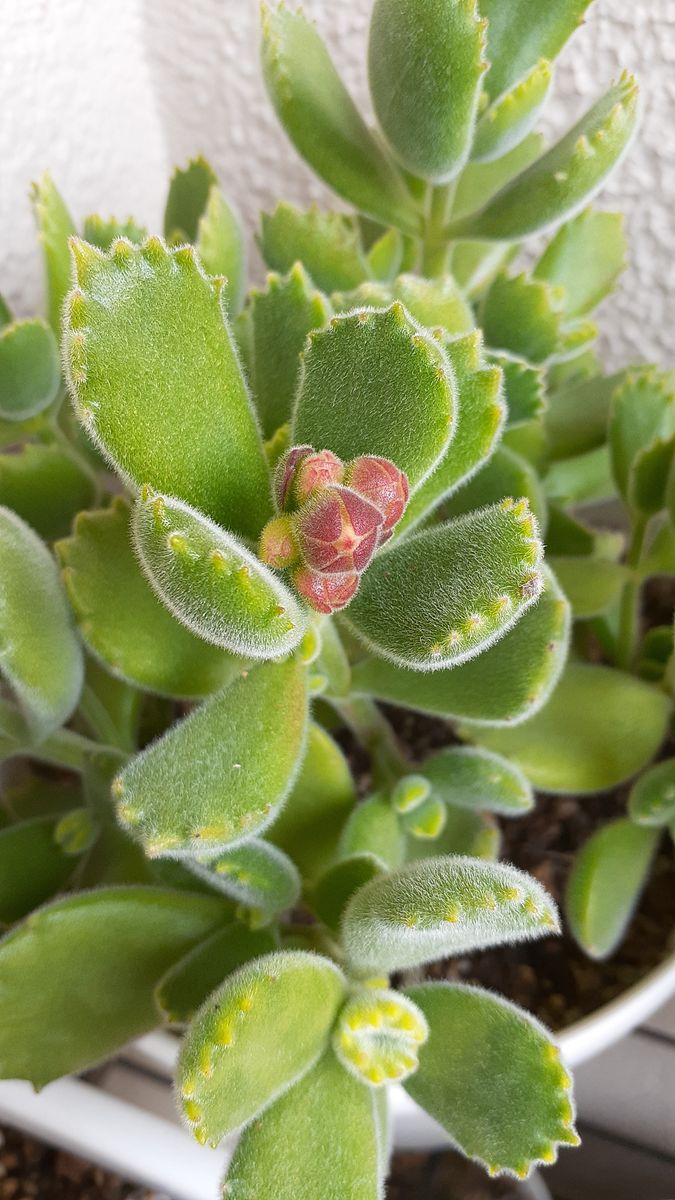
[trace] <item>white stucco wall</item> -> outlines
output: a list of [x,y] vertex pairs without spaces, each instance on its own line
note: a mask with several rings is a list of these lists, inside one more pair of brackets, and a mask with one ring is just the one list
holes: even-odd
[[[2,0],[3,43],[0,60],[0,287],[19,311],[29,311],[40,299],[40,272],[27,196],[28,182],[48,166],[77,218],[94,209],[123,216],[130,212],[157,229],[169,167],[200,150],[212,159],[227,193],[236,203],[250,232],[260,210],[282,197],[305,204],[310,198],[333,204],[330,195],[311,176],[281,133],[264,95],[258,67],[258,0],[9,0]],[[632,260],[617,297],[604,307],[604,339],[614,363],[640,356],[675,359],[675,0],[596,0],[585,28],[579,31],[562,57],[547,123],[554,130],[570,122],[624,65],[636,69],[642,80],[644,119],[639,141],[602,197],[602,205],[626,210]],[[371,0],[304,0],[305,11],[316,18],[355,97],[367,105],[363,51]]]

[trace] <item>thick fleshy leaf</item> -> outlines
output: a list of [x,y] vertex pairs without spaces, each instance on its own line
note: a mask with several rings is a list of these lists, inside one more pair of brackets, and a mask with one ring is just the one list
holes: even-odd
[[75,869],[76,861],[56,840],[55,833],[59,820],[58,816],[37,816],[0,830],[0,925],[10,925],[46,901],[64,886]]
[[12,321],[12,313],[7,303],[2,295],[0,293],[0,329]]
[[458,664],[479,653],[508,631],[540,594],[543,585],[540,569],[542,549],[526,500],[515,502],[510,498],[497,505],[412,535],[375,560],[365,575],[360,589],[349,610],[348,624],[373,652],[402,666],[421,671],[433,671]]
[[47,541],[67,535],[75,514],[91,505],[94,498],[94,480],[70,451],[55,443],[47,444],[26,442],[18,451],[0,455],[0,503],[15,512]]
[[151,888],[109,888],[62,899],[40,910],[0,941],[0,1077],[27,1078],[38,1088],[61,1076],[91,1066],[158,1024],[152,990],[171,964],[222,923],[222,906],[218,898]]
[[306,752],[300,773],[284,806],[267,835],[270,841],[285,851],[299,867],[304,878],[311,881],[324,871],[336,858],[341,830],[356,800],[355,787],[347,761],[340,748],[323,728],[313,722],[310,726]]
[[565,311],[569,317],[581,316],[592,310],[612,289],[626,262],[627,246],[622,213],[600,212],[587,209],[559,229],[533,270],[536,277],[565,288]]
[[533,807],[534,797],[530,783],[519,769],[500,756],[481,749],[453,746],[438,752],[424,762],[423,770],[435,793],[447,804],[478,811],[498,813],[513,817],[528,811]]
[[252,347],[251,384],[264,435],[268,437],[290,419],[297,388],[301,354],[310,331],[324,326],[331,315],[330,304],[321,293],[315,290],[303,266],[298,261],[285,279],[275,274],[268,275],[266,291],[252,291],[250,305]]
[[487,342],[491,347],[513,353],[534,364],[544,363],[556,355],[561,347],[564,293],[541,280],[536,280],[524,272],[516,276],[498,275],[485,298],[481,311],[483,328]]
[[453,276],[467,300],[476,301],[480,300],[498,274],[503,270],[514,255],[514,247],[508,243],[495,243],[475,241],[462,241],[453,245],[451,256]]
[[230,316],[235,316],[242,307],[246,285],[246,250],[242,232],[236,216],[218,186],[212,186],[209,192],[207,203],[197,228],[196,247],[204,269],[212,276],[224,276],[226,280],[225,299],[227,310]]
[[296,867],[285,853],[261,839],[252,838],[213,857],[201,858],[190,863],[190,868],[196,875],[246,908],[252,910],[256,924],[267,924],[276,916],[294,905],[300,893],[301,881]]
[[91,214],[84,219],[83,226],[83,236],[84,240],[105,251],[109,250],[116,239],[123,236],[133,243],[139,245],[148,237],[147,229],[137,224],[131,216],[125,221],[120,221],[113,217],[105,218],[98,214]]
[[224,1183],[224,1196],[229,1200],[297,1200],[303,1194],[317,1200],[383,1200],[382,1156],[376,1109],[379,1094],[353,1077],[330,1050],[304,1078],[278,1099],[242,1134]]
[[477,949],[539,937],[558,928],[556,905],[536,880],[510,866],[467,857],[441,856],[412,862],[387,875],[377,877],[358,890],[347,905],[341,928],[346,955],[356,969],[383,973],[412,968],[437,959]]
[[65,204],[49,174],[45,173],[38,182],[32,185],[31,198],[40,241],[42,246],[47,286],[47,305],[49,322],[56,336],[60,337],[62,326],[63,303],[71,284],[71,264],[68,246],[68,240],[76,231]]
[[240,967],[205,1003],[185,1036],[177,1071],[177,1086],[182,1112],[198,1140],[217,1144],[223,1136],[251,1120],[312,1068],[325,1048],[336,1015],[345,993],[345,976],[331,961],[315,954],[291,950],[268,955]]
[[499,369],[484,361],[481,334],[477,331],[464,337],[454,338],[449,337],[443,341],[444,348],[455,374],[459,404],[453,438],[442,460],[411,498],[393,536],[412,528],[466,480],[473,476],[488,459],[496,446],[504,422],[505,412],[502,391],[502,375]]
[[345,906],[353,894],[363,885],[382,872],[384,864],[375,854],[363,851],[345,858],[328,869],[318,880],[312,892],[310,900],[311,906],[323,923],[333,930],[338,930]]
[[661,827],[671,823],[675,818],[675,758],[669,758],[657,764],[642,774],[633,786],[629,798],[629,813],[632,820],[640,825]]
[[210,994],[221,985],[225,978],[245,963],[272,952],[276,948],[272,934],[266,930],[251,930],[239,922],[225,925],[196,946],[170,968],[158,983],[155,993],[156,1003],[168,1021],[175,1025],[189,1022]]
[[61,384],[60,366],[57,342],[49,326],[41,318],[19,321],[4,326],[0,331],[0,417],[5,420],[23,421],[38,414],[51,405],[58,396]]
[[[443,983],[429,983],[406,989],[406,994],[422,1009],[429,1026],[429,1039],[419,1050],[419,1069],[405,1084],[407,1092],[443,1126],[463,1153],[481,1163],[492,1175],[504,1172],[525,1178],[533,1164],[554,1162],[559,1144],[577,1145],[579,1140],[575,1132],[572,1081],[561,1062],[559,1049],[549,1032],[529,1014],[500,997],[481,989]],[[445,1061],[446,1048],[451,1048],[451,1069]]]
[[237,654],[257,659],[270,659],[287,653],[299,644],[307,625],[307,617],[295,597],[279,578],[237,539],[187,504],[170,496],[160,495],[146,488],[137,501],[132,518],[132,537],[141,566],[153,590],[174,617],[200,638]]
[[559,678],[567,655],[570,620],[570,607],[553,576],[545,571],[545,589],[538,603],[528,610],[512,630],[492,647],[469,661],[448,670],[423,674],[396,666],[379,658],[369,658],[355,666],[353,674],[353,690],[381,700],[435,715],[499,726],[516,724],[529,718],[545,703]]
[[547,509],[545,496],[537,473],[527,460],[505,446],[500,445],[483,468],[449,498],[444,508],[444,514],[448,517],[460,516],[490,504],[496,503],[508,496],[525,497],[543,533],[546,529]]
[[472,160],[481,162],[498,159],[520,144],[532,129],[548,96],[552,80],[551,62],[542,57],[509,90],[502,93],[484,112],[477,125],[471,152]]
[[[675,434],[675,383],[671,375],[649,366],[627,372],[612,396],[609,421],[609,439],[613,474],[619,490],[629,504],[648,514],[656,512],[664,506],[667,478],[673,455],[673,438]],[[653,454],[659,455],[659,448],[665,455],[664,461],[657,466]]]
[[565,907],[569,923],[576,940],[592,958],[601,960],[609,957],[621,942],[647,879],[660,835],[659,829],[641,827],[626,819],[620,819],[603,826],[585,842],[575,859],[566,890]]
[[356,219],[346,214],[323,211],[314,206],[305,211],[281,201],[272,214],[263,213],[261,220],[260,247],[265,262],[269,268],[282,273],[290,272],[296,262],[300,262],[309,274],[313,283],[326,292],[351,291],[368,278],[369,270],[364,254]]
[[490,361],[502,370],[505,397],[507,406],[507,426],[512,427],[536,418],[546,409],[546,387],[544,370],[507,351],[490,353]]
[[263,74],[270,99],[286,132],[300,154],[330,187],[362,212],[388,225],[394,225],[410,233],[418,232],[421,219],[415,204],[402,179],[363,120],[345,88],[315,27],[299,12],[292,11],[283,3],[263,6]]
[[301,376],[292,430],[292,444],[312,444],[316,449],[328,448],[346,461],[366,453],[391,459],[408,477],[412,491],[429,474],[449,444],[455,418],[455,392],[451,369],[443,349],[410,318],[399,300],[384,311],[363,310],[334,317],[325,329],[311,333],[302,360]]
[[588,379],[574,380],[551,393],[544,421],[550,456],[553,460],[573,457],[602,446],[606,439],[612,397],[625,378],[623,371],[609,376],[595,375]]
[[87,648],[116,676],[144,689],[168,696],[197,698],[222,688],[241,671],[241,661],[197,637],[174,618],[165,605],[158,600],[140,568],[133,552],[129,526],[129,506],[118,497],[108,509],[84,513],[78,517],[72,536],[57,545],[67,592]]
[[373,855],[390,869],[396,868],[403,862],[405,850],[405,835],[398,816],[385,795],[378,793],[368,797],[354,808],[344,828],[340,843],[341,858],[365,854]]
[[492,729],[472,727],[472,736],[481,743],[515,762],[537,788],[550,792],[581,794],[610,789],[634,775],[652,759],[664,738],[671,708],[668,696],[646,683],[613,668],[571,662],[547,705],[529,721],[515,729]]
[[638,90],[635,78],[625,72],[563,138],[492,198],[483,209],[451,223],[447,230],[450,237],[495,240],[517,240],[569,217],[594,196],[626,150],[636,126]]
[[458,179],[452,208],[453,216],[460,217],[472,212],[483,205],[504,186],[540,156],[544,148],[544,140],[541,134],[531,133],[518,146],[502,157],[489,163],[469,163],[464,169]]
[[454,178],[469,157],[484,72],[485,23],[480,19],[476,4],[460,0],[376,0],[371,17],[368,54],[370,91],[378,121],[394,153],[406,168],[416,176],[430,181],[441,182]]
[[474,811],[453,806],[447,806],[445,824],[441,833],[435,840],[427,840],[416,838],[409,838],[406,851],[406,861],[445,855],[467,855],[493,862],[499,857],[501,838],[499,827],[495,819],[484,812]]
[[560,585],[571,603],[575,619],[589,619],[608,611],[616,602],[628,577],[628,571],[623,565],[605,558],[548,556],[547,561],[556,574]]
[[367,259],[369,271],[374,279],[386,282],[394,279],[403,268],[404,254],[404,239],[398,230],[391,228],[385,232],[368,250]]
[[206,208],[211,188],[217,183],[215,174],[209,163],[201,155],[194,159],[190,160],[185,168],[176,168],[171,176],[164,217],[164,234],[169,241],[196,242],[199,222]]
[[270,484],[257,423],[224,312],[221,282],[205,276],[190,246],[171,251],[156,237],[138,248],[120,239],[107,256],[77,239],[72,241],[77,284],[69,298],[65,329],[65,356],[69,384],[78,415],[93,440],[128,481],[170,491],[236,531],[255,538],[271,512]]
[[488,19],[487,54],[491,66],[484,83],[489,96],[493,99],[506,91],[542,57],[554,59],[582,21],[591,0],[556,0],[555,5],[542,5],[536,0],[512,0],[506,5],[498,0],[480,0],[480,12]]
[[604,445],[580,455],[554,464],[547,473],[544,482],[545,490],[548,497],[560,504],[576,506],[588,504],[612,498],[617,490],[612,478],[608,445]]
[[398,277],[391,286],[393,298],[400,300],[415,320],[428,329],[442,329],[450,335],[458,335],[468,333],[475,327],[475,320],[473,311],[451,275],[447,275],[440,279],[429,280],[412,274],[403,274]]
[[141,841],[149,855],[200,856],[249,838],[270,825],[292,786],[304,752],[307,705],[306,671],[294,658],[283,662],[263,665],[243,674],[223,693],[211,699],[133,759],[112,784],[121,823]]
[[0,671],[18,699],[33,736],[37,739],[44,737],[68,719],[78,701],[83,679],[83,657],[55,563],[41,540],[15,513],[0,507]]

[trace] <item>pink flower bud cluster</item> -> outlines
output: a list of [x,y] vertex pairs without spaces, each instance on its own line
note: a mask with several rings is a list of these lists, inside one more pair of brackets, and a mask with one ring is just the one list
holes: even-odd
[[409,493],[407,476],[388,459],[363,455],[346,465],[329,450],[315,451],[310,445],[290,448],[279,462],[275,477],[276,498],[282,515],[272,519],[262,532],[259,550],[260,558],[270,566],[282,569],[292,567],[295,587],[312,608],[321,613],[330,613],[345,607],[356,593],[361,575],[377,550],[391,535],[406,506]]

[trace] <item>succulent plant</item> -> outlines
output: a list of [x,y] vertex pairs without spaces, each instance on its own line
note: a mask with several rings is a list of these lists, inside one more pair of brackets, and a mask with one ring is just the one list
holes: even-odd
[[[553,508],[543,447],[564,393],[596,372],[589,312],[609,288],[623,260],[622,232],[613,214],[575,213],[593,195],[625,148],[635,122],[636,85],[626,76],[550,151],[531,130],[550,86],[551,62],[583,16],[585,0],[548,5],[467,0],[375,0],[369,54],[372,97],[380,128],[371,132],[348,96],[313,25],[282,4],[263,8],[263,65],[272,100],[289,135],[316,171],[357,211],[352,215],[280,207],[262,221],[260,245],[271,274],[247,295],[242,233],[209,165],[197,158],[171,178],[163,239],[128,221],[88,217],[79,236],[49,176],[33,192],[47,272],[49,321],[14,322],[4,306],[0,336],[0,624],[3,646],[0,745],[7,781],[0,838],[0,921],[12,927],[0,944],[0,1072],[38,1085],[89,1066],[161,1023],[184,1031],[177,1081],[180,1112],[201,1143],[243,1130],[224,1188],[231,1198],[381,1197],[390,1153],[387,1086],[398,1082],[487,1170],[522,1176],[576,1141],[571,1084],[553,1037],[530,1015],[480,988],[423,981],[421,967],[436,959],[555,932],[557,909],[538,882],[500,862],[497,814],[516,818],[533,806],[531,760],[518,749],[581,670],[605,680],[605,669],[571,665],[556,691],[568,650],[570,602],[542,556],[541,525],[584,540],[562,503]],[[405,756],[379,701],[445,717],[472,745],[452,744],[416,763]],[[615,444],[634,488],[633,450],[640,441],[639,487],[666,468],[659,417],[645,430],[629,398]],[[566,220],[529,274],[506,270],[520,237]],[[335,734],[345,726],[370,757],[370,774],[362,796]],[[620,571],[617,542],[587,534],[587,559]],[[650,696],[646,724],[664,726],[669,700],[635,678],[635,696]],[[605,426],[589,403],[589,427],[601,445]],[[651,776],[642,808],[654,812]]]

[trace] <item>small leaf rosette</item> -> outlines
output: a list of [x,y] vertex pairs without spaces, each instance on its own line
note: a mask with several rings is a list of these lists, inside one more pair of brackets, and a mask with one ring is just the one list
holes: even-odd
[[334,1050],[344,1066],[361,1081],[375,1087],[402,1081],[418,1068],[418,1048],[427,1041],[429,1031],[426,1019],[418,1006],[399,993],[391,990],[370,990],[365,988],[350,999],[339,1013],[333,1040]]

